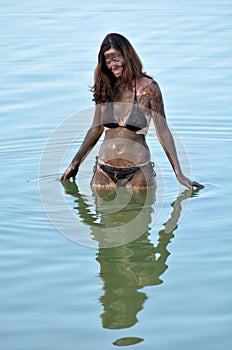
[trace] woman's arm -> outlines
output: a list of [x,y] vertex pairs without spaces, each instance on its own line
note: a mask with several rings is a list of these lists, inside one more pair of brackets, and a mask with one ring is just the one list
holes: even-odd
[[166,120],[163,101],[161,92],[158,84],[154,82],[152,86],[153,89],[151,99],[151,105],[152,113],[157,135],[158,139],[166,154],[168,158],[176,176],[179,182],[184,185],[190,189],[193,189],[193,187],[198,187],[200,188],[205,187],[195,181],[192,181],[185,176],[182,172],[177,153],[173,137],[169,128]]
[[96,105],[94,116],[94,119],[92,125],[88,131],[78,151],[74,157],[71,163],[64,173],[61,178],[61,181],[65,181],[70,178],[75,178],[76,175],[78,171],[80,165],[95,145],[101,136],[104,130],[104,126],[101,123],[101,111],[102,107],[100,105]]

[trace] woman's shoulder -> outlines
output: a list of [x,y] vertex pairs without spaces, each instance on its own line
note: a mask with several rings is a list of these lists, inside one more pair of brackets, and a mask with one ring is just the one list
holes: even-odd
[[160,88],[158,83],[151,77],[146,75],[144,75],[140,80],[138,83],[138,93],[142,95],[147,95],[152,96],[161,94]]
[[165,117],[164,105],[161,91],[159,85],[153,78],[147,76],[143,76],[140,82],[140,88],[139,92],[140,96],[140,100],[145,100],[149,101],[149,108],[160,115],[164,116]]

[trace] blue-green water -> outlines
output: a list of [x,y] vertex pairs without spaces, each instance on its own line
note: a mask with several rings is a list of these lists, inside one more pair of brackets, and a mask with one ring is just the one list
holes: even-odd
[[[108,350],[121,346],[146,350],[155,349],[192,349],[229,350],[232,345],[232,306],[231,167],[231,25],[232,5],[230,0],[163,1],[99,2],[89,1],[85,4],[77,1],[14,1],[0,2],[1,53],[0,76],[1,154],[0,317],[0,347],[5,350],[96,349]],[[145,71],[158,81],[162,89],[168,121],[188,155],[192,177],[206,186],[192,197],[179,187],[168,162],[151,129],[148,138],[157,167],[159,182],[162,188],[162,205],[158,206],[159,215],[153,217],[140,237],[121,246],[108,248],[97,248],[98,237],[92,217],[96,221],[102,218],[91,194],[89,186],[96,149],[86,160],[77,179],[79,189],[72,184],[65,190],[57,180],[75,151],[89,122],[88,118],[81,118],[81,111],[91,111],[92,105],[89,87],[92,83],[97,53],[102,40],[108,32],[121,32],[133,43],[143,62]],[[61,128],[76,115],[76,142],[62,159],[59,151],[62,144],[67,148],[71,142],[70,131]],[[56,131],[64,131],[52,146],[46,147]],[[67,211],[76,219],[76,227],[71,226]],[[51,201],[44,207],[43,198],[44,192]],[[56,228],[50,217],[58,219]],[[132,211],[139,208],[132,203]],[[62,210],[64,201],[68,210]],[[159,204],[160,191],[156,195]]]

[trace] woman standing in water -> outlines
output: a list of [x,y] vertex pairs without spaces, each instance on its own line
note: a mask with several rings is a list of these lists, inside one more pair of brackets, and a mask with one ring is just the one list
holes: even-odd
[[158,84],[150,77],[143,72],[141,60],[128,40],[120,34],[113,33],[107,35],[103,41],[98,56],[98,62],[95,72],[95,82],[92,90],[96,106],[92,125],[88,131],[80,148],[61,178],[61,182],[71,178],[75,178],[80,165],[105,131],[105,137],[99,151],[91,183],[92,189],[115,189],[117,185],[130,186],[134,189],[146,188],[155,185],[155,174],[148,147],[145,138],[152,118],[155,125],[157,136],[170,162],[178,181],[190,189],[204,187],[197,182],[189,179],[182,173],[173,138],[166,121],[162,95]]

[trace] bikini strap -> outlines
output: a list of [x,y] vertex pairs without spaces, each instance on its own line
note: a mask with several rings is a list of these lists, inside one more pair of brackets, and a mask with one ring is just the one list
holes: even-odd
[[136,82],[136,78],[135,80],[135,87],[134,98],[134,102],[137,103],[137,91]]

